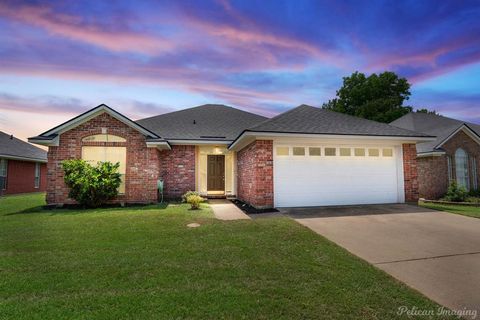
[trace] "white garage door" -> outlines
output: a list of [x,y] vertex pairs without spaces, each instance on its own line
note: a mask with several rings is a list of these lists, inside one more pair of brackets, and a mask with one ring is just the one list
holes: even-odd
[[276,145],[274,147],[274,199],[276,207],[290,207],[336,205],[369,204],[403,202],[402,195],[403,183],[399,184],[399,177],[398,163],[399,151],[394,146],[388,147],[372,146],[334,147],[291,145]]

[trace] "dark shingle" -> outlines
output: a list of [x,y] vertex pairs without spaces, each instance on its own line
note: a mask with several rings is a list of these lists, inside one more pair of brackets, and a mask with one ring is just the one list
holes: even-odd
[[230,141],[237,137],[244,129],[268,119],[265,117],[223,105],[208,104],[200,106],[169,113],[144,119],[138,120],[136,122],[146,128],[154,132],[166,140],[184,139],[207,140],[223,140]]
[[28,159],[34,160],[47,161],[47,152],[28,143],[14,137],[11,140],[11,136],[3,132],[0,132],[0,157],[4,157],[8,158],[9,156],[14,157],[20,157]]
[[412,112],[392,122],[391,125],[401,128],[413,130],[434,136],[436,137],[436,140],[417,144],[417,152],[420,153],[431,152],[436,151],[435,147],[463,125],[465,124],[478,135],[480,136],[480,125],[466,122],[459,120],[437,115]]
[[255,126],[249,128],[248,131],[267,132],[298,133],[326,134],[343,135],[359,135],[382,136],[421,137],[427,137],[428,135],[421,133],[395,127],[388,124],[382,123],[322,109],[306,105],[302,105],[263,122]]

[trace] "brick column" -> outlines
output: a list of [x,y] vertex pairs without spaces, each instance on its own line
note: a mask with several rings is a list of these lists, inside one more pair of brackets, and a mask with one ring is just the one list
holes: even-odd
[[416,144],[402,144],[403,156],[404,181],[405,199],[406,202],[415,202],[419,200],[418,183],[417,158]]
[[237,194],[239,199],[252,205],[257,208],[269,208],[273,207],[273,141],[269,140],[256,140],[241,150],[237,154],[238,190]]

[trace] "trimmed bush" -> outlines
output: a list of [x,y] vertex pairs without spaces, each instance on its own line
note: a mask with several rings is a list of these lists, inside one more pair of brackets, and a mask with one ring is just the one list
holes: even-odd
[[62,166],[65,174],[64,180],[69,189],[69,197],[76,200],[80,204],[85,207],[97,207],[118,196],[118,191],[121,181],[121,175],[118,173],[119,163],[113,164],[110,162],[99,162],[97,166],[92,166],[83,160],[76,159],[62,161]]
[[192,195],[200,196],[200,194],[196,191],[187,191],[186,193],[182,195],[182,202],[187,203],[187,198]]
[[444,197],[444,200],[448,201],[457,202],[465,202],[467,199],[468,195],[469,195],[467,190],[463,187],[462,186],[458,186],[456,182],[452,181]]
[[200,208],[200,202],[201,204],[204,200],[201,196],[193,194],[192,194],[187,197],[187,204],[188,202],[191,206],[191,209],[194,210],[196,210]]

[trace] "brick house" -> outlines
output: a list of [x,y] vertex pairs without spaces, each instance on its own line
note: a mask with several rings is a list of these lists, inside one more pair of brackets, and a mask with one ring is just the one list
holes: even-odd
[[28,140],[48,147],[47,184],[47,203],[60,205],[73,202],[63,181],[62,160],[80,157],[94,164],[100,161],[119,162],[122,181],[116,202],[157,202],[157,180],[163,180],[165,198],[177,198],[189,190],[195,190],[206,196],[234,196],[258,208],[298,206],[373,203],[391,203],[414,201],[418,198],[417,166],[415,143],[435,140],[430,135],[303,105],[270,119],[224,105],[205,105],[134,121],[105,105],[101,105]]
[[0,195],[46,191],[46,174],[47,152],[26,142],[0,131]]
[[416,144],[419,188],[420,197],[431,199],[438,199],[445,194],[450,183],[454,181],[468,190],[477,190],[480,177],[480,165],[479,161],[480,155],[480,124],[466,123],[462,121],[437,115],[420,113],[410,113],[390,123],[394,126],[427,134],[438,137],[434,140]]

